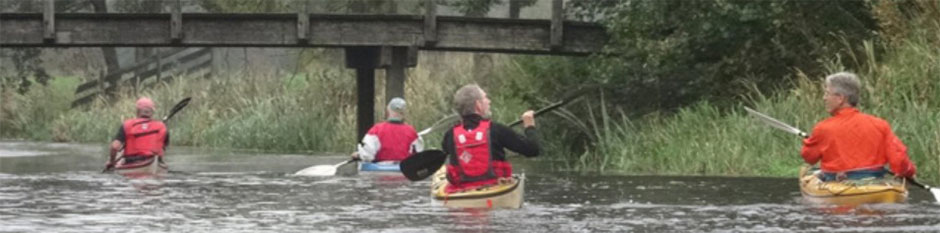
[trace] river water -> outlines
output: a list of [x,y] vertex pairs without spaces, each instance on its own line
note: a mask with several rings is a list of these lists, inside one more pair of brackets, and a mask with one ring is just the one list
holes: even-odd
[[396,174],[361,174],[356,177],[294,177],[289,174],[311,165],[334,164],[345,158],[338,156],[315,156],[270,154],[242,151],[172,148],[167,158],[172,172],[161,180],[130,180],[117,175],[100,173],[105,157],[105,145],[14,142],[0,142],[0,232],[906,232],[940,232],[940,205],[934,204],[928,193],[913,189],[908,203],[864,206],[859,208],[841,208],[808,204],[801,200],[796,178],[759,178],[602,175],[552,171],[538,160],[515,160],[517,171],[526,170],[525,205],[519,210],[471,210],[440,207],[430,202],[428,181],[410,182]]

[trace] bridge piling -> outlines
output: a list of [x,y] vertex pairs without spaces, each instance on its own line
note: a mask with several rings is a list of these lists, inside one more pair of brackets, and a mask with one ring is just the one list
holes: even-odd
[[55,42],[56,33],[55,22],[55,7],[54,0],[47,0],[44,2],[43,17],[43,25],[44,29],[43,36],[43,42],[50,43]]
[[351,68],[356,70],[357,100],[357,141],[362,138],[375,122],[374,116],[375,82],[375,70],[378,64],[380,48],[373,46],[358,46],[356,47],[349,47],[345,48],[345,59],[347,68]]

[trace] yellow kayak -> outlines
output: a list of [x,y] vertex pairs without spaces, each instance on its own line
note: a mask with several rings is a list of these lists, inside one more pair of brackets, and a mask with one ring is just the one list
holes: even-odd
[[445,192],[446,188],[449,184],[446,178],[446,168],[441,168],[432,177],[431,195],[433,199],[447,207],[468,208],[507,208],[512,209],[521,208],[523,203],[525,174],[519,175],[513,175],[512,179],[506,179],[494,185],[479,188],[460,192],[450,193]]
[[873,203],[893,203],[904,202],[908,196],[908,192],[904,181],[891,178],[891,177],[844,181],[836,181],[824,182],[817,177],[815,172],[811,170],[809,165],[804,165],[801,169],[799,174],[800,178],[800,189],[803,196],[808,200],[815,203],[842,205],[855,205]]

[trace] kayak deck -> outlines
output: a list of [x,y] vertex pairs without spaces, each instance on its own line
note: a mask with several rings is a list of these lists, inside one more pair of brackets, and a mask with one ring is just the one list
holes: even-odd
[[446,168],[442,168],[433,175],[432,181],[431,194],[433,199],[447,207],[468,208],[505,208],[512,209],[521,208],[524,201],[524,185],[525,179],[524,174],[519,175],[515,175],[510,179],[504,179],[497,184],[474,189],[451,193],[445,191],[449,184],[446,178]]
[[842,181],[833,181],[825,182],[818,178],[815,172],[808,166],[801,167],[800,173],[800,189],[803,196],[808,200],[815,203],[842,205],[853,205],[883,203],[895,203],[904,202],[909,194],[904,180],[897,180],[889,177],[858,180]]
[[395,162],[379,162],[375,163],[371,162],[360,162],[359,171],[376,172],[401,172],[399,163]]
[[128,177],[136,178],[137,177],[148,177],[158,175],[165,175],[168,171],[168,166],[160,159],[156,156],[155,156],[148,159],[133,163],[125,164],[122,158],[114,168],[115,173]]

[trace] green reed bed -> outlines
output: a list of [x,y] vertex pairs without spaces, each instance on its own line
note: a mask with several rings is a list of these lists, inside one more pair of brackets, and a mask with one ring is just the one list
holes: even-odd
[[[122,120],[134,116],[134,102],[138,96],[152,97],[158,106],[157,117],[162,117],[170,106],[185,97],[193,97],[193,102],[170,121],[171,144],[223,148],[247,148],[272,151],[307,152],[352,152],[356,143],[356,88],[354,72],[322,62],[313,62],[295,74],[237,73],[206,78],[178,77],[171,83],[156,83],[156,87],[136,93],[130,88],[119,89],[114,100],[97,99],[87,106],[70,110],[69,104],[75,97],[73,93],[81,79],[72,77],[57,77],[50,86],[36,86],[25,95],[4,90],[0,120],[0,137],[47,141],[89,142],[106,144],[114,135]],[[473,69],[470,54],[431,53],[422,57],[421,65],[408,71],[405,94],[409,104],[406,120],[420,130],[450,113],[452,94],[461,85],[476,81],[469,71]],[[384,77],[379,73],[376,82],[375,120],[383,121],[386,101],[384,97]],[[440,132],[425,136],[428,147],[440,147]],[[453,61],[445,64],[436,60]]]
[[[828,116],[822,105],[822,77],[808,77],[799,73],[794,89],[768,96],[755,92],[750,99],[726,110],[720,109],[705,102],[682,109],[675,115],[666,117],[653,115],[640,119],[628,119],[622,116],[606,116],[607,110],[593,110],[592,114],[605,114],[593,123],[598,142],[590,153],[582,157],[582,168],[620,171],[634,173],[781,176],[795,176],[802,161],[799,152],[801,145],[800,138],[771,128],[748,116],[741,106],[748,106],[809,132],[813,125]],[[908,152],[919,169],[918,177],[936,183],[940,179],[940,86],[940,49],[935,42],[940,40],[939,34],[919,33],[895,47],[886,48],[884,54],[875,54],[872,43],[864,45],[867,53],[865,58],[848,58],[864,64],[869,70],[858,71],[865,87],[860,108],[863,112],[882,117],[891,123],[896,133],[908,147]],[[841,71],[840,67],[830,65],[832,72]],[[883,57],[879,62],[874,57]]]

